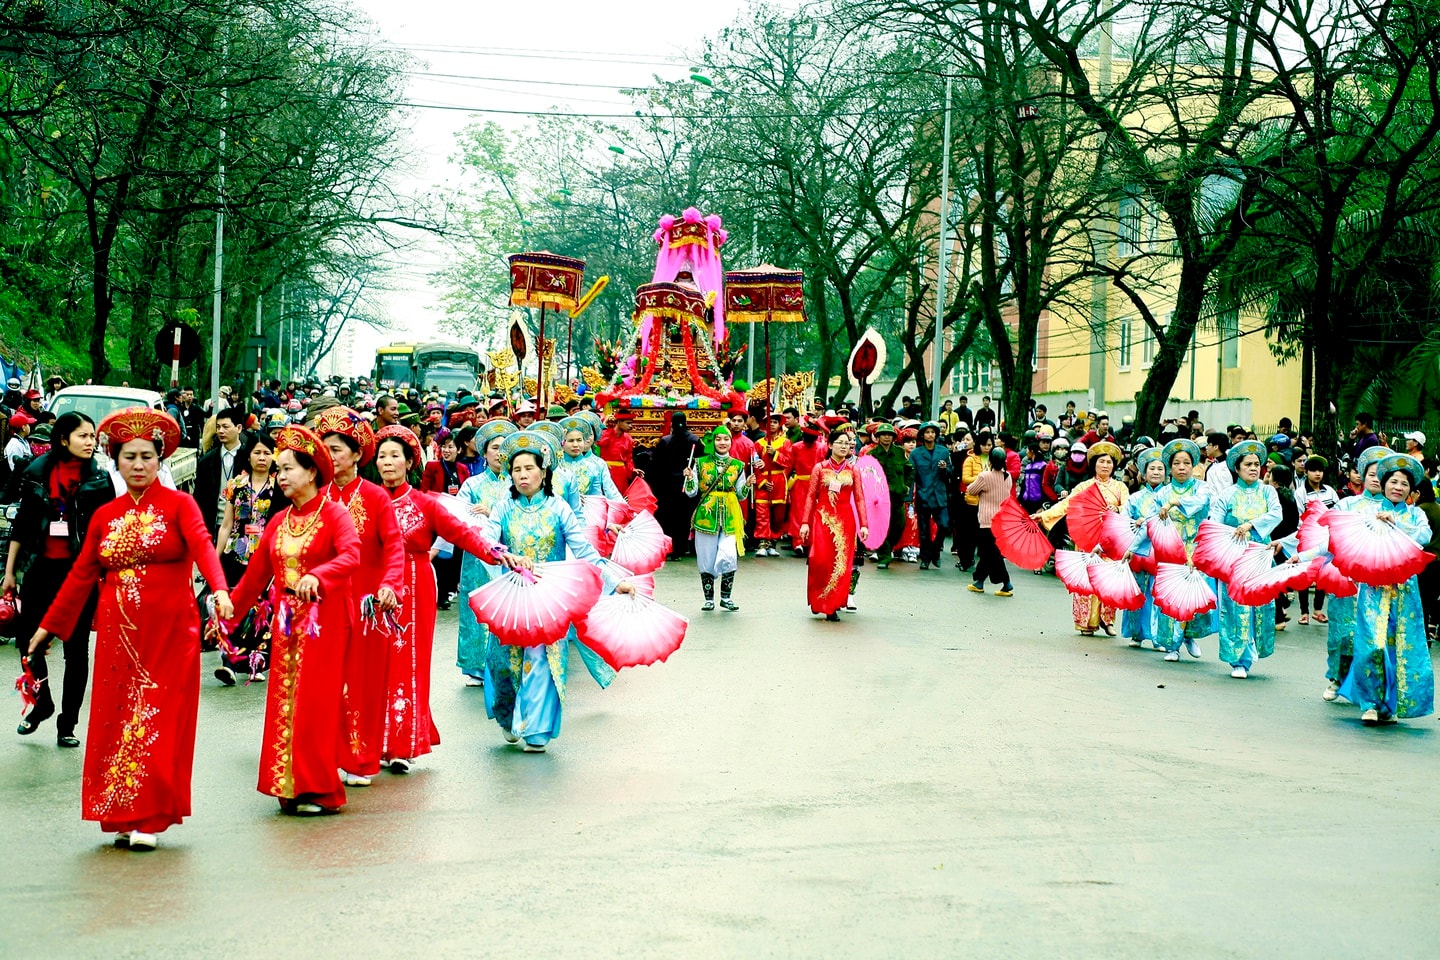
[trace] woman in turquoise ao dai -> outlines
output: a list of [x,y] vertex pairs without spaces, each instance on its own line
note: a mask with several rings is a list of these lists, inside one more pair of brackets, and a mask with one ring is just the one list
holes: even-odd
[[[567,503],[553,493],[552,465],[557,455],[547,436],[526,429],[504,439],[501,451],[502,461],[508,464],[512,485],[509,498],[501,500],[488,518],[485,531],[489,538],[505,545],[508,550],[533,562],[560,561],[572,556],[598,565],[607,586],[622,594],[632,592],[629,583],[615,583],[613,571],[585,537],[583,524]],[[523,647],[490,643],[487,648],[484,681],[487,714],[499,724],[508,743],[523,741],[525,752],[543,752],[548,742],[559,735],[567,688],[569,643],[575,638],[572,632],[555,643]],[[578,651],[598,683],[606,685],[613,674],[594,653],[577,643]]]
[[[1353,644],[1356,628],[1357,595],[1346,597],[1330,597],[1328,605],[1326,686],[1321,697],[1328,702],[1334,702],[1339,695],[1340,687],[1349,674],[1353,658]],[[1378,461],[1395,454],[1393,450],[1382,446],[1373,446],[1364,451],[1355,464],[1355,468],[1362,478],[1363,489],[1360,495],[1341,498],[1334,509],[1343,511],[1376,512],[1384,499],[1377,468]]]
[[[1434,680],[1417,577],[1413,576],[1400,585],[1376,587],[1362,583],[1358,585],[1353,663],[1339,694],[1360,708],[1363,724],[1394,723],[1397,719],[1426,716],[1434,711]],[[1424,479],[1423,465],[1408,454],[1395,454],[1381,459],[1376,466],[1384,496],[1375,513],[1378,519],[1391,524],[1421,547],[1428,545],[1432,531],[1422,510],[1405,502],[1413,489]]]
[[[1227,463],[1235,479],[1233,486],[1212,499],[1208,519],[1236,528],[1235,538],[1265,544],[1270,543],[1270,534],[1282,519],[1282,510],[1274,488],[1260,482],[1261,464],[1266,454],[1264,446],[1257,441],[1246,440],[1232,446],[1227,454]],[[1219,658],[1232,666],[1231,678],[1245,679],[1257,658],[1266,658],[1274,652],[1275,634],[1275,614],[1273,601],[1262,606],[1249,606],[1232,601],[1224,581],[1217,581],[1219,644]]]
[[612,501],[623,502],[624,498],[614,482],[607,463],[591,451],[597,438],[596,427],[586,418],[571,416],[558,422],[564,432],[563,455],[555,467],[556,474],[581,497],[599,496]]
[[[1208,517],[1212,487],[1194,476],[1194,466],[1200,462],[1201,451],[1197,444],[1187,439],[1176,439],[1167,443],[1160,456],[1169,471],[1170,482],[1160,490],[1162,502],[1158,516],[1173,523],[1183,539],[1187,557],[1193,556],[1200,523]],[[1198,659],[1202,654],[1197,640],[1215,631],[1215,611],[1199,614],[1187,622],[1176,621],[1156,608],[1155,645],[1166,651],[1166,662],[1177,662],[1182,645],[1190,657]]]
[[[493,419],[481,425],[476,434],[475,443],[486,465],[484,470],[472,475],[462,484],[458,497],[470,505],[471,514],[488,517],[502,500],[509,496],[511,481],[501,458],[500,450],[503,439],[519,430],[509,419]],[[457,665],[464,676],[467,686],[481,686],[489,637],[487,628],[478,622],[468,603],[460,602],[458,615]],[[464,598],[489,581],[491,572],[496,568],[467,552],[463,555],[460,576],[460,596]]]
[[[1142,481],[1140,489],[1130,496],[1123,508],[1135,531],[1135,540],[1126,556],[1127,561],[1132,554],[1148,558],[1154,551],[1147,530],[1148,519],[1157,516],[1164,503],[1164,483],[1166,478],[1161,448],[1151,447],[1140,452],[1134,460]],[[1158,611],[1153,600],[1154,575],[1136,571],[1136,580],[1145,597],[1144,605],[1136,611],[1123,611],[1121,621],[1121,635],[1127,638],[1131,647],[1140,648],[1146,640],[1155,642]]]

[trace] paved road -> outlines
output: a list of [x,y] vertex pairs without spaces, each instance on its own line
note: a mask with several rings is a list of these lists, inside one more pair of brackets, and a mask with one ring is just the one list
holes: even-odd
[[803,566],[793,559],[745,560],[738,582],[739,614],[699,614],[693,565],[673,564],[660,574],[660,597],[694,618],[688,642],[669,664],[625,672],[608,692],[577,681],[562,735],[547,755],[522,755],[503,745],[476,689],[462,689],[450,665],[454,615],[442,615],[434,709],[445,743],[409,778],[383,775],[336,818],[289,820],[254,789],[263,690],[204,688],[192,820],[166,834],[156,854],[117,852],[78,817],[79,752],[56,751],[50,727],[30,740],[0,735],[0,810],[9,876],[0,906],[0,957],[503,955],[547,957],[1143,957],[1436,956],[1438,743],[1434,718],[1379,730],[1362,729],[1352,709],[1322,703],[1323,629],[1292,629],[1249,681],[1234,681],[1214,658],[1171,665],[1110,639],[1076,637],[1059,584],[1024,575],[1012,600],[966,594],[954,569],[922,573],[910,564],[864,574],[861,613],[836,626],[811,619],[803,605]]

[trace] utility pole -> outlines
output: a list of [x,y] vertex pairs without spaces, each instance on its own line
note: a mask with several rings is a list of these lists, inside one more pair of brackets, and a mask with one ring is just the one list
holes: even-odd
[[[226,131],[223,125],[219,132],[218,157],[217,206],[215,226],[215,241],[212,322],[212,359],[209,397],[218,403],[220,379],[223,281],[223,246],[224,228]],[[223,118],[228,106],[228,88],[221,87],[221,114]],[[228,59],[228,39],[222,47],[222,63]]]
[[943,364],[943,321],[945,312],[949,261],[948,235],[949,231],[949,168],[951,141],[951,114],[953,77],[947,74],[946,80],[943,130],[942,177],[940,197],[940,224],[936,286],[936,302],[933,326],[931,386],[931,420],[938,422],[940,417],[941,395],[940,382]]
[[[756,323],[752,322],[749,326],[749,335],[747,353],[747,382],[754,386],[755,334]],[[751,264],[759,266],[758,253],[758,218],[752,218],[752,225]]]

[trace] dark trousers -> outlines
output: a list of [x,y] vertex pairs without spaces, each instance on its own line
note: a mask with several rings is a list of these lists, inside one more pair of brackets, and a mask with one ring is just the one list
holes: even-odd
[[957,515],[955,544],[958,564],[968,568],[974,561],[979,534],[978,507],[964,502],[963,497],[951,510]]
[[[74,735],[88,682],[89,666],[89,637],[97,603],[98,591],[92,589],[71,636],[63,638],[64,675],[60,711],[56,719],[57,735]],[[35,560],[26,573],[20,592],[21,608],[18,646],[22,654],[71,570],[72,560],[39,557]],[[53,711],[54,703],[45,652],[43,647],[30,656],[30,668],[36,680],[42,681],[35,709],[43,714]]]
[[896,493],[892,491],[886,538],[878,551],[879,561],[888,562],[892,559],[894,546],[903,535],[906,519],[906,511],[903,493]]
[[[242,653],[234,658],[221,651],[220,658],[223,665],[237,672],[249,672],[251,668],[250,653],[267,638],[269,627],[268,623],[258,622],[259,617],[253,618],[249,631],[243,635],[232,636],[231,641]],[[221,555],[221,565],[231,592],[237,586],[247,570],[247,564],[243,563],[230,553]],[[265,649],[260,651],[256,670],[268,670],[268,642]]]
[[[1308,615],[1310,611],[1309,597],[1311,592],[1310,588],[1305,588],[1297,591],[1299,599],[1300,610],[1302,614]],[[1315,589],[1314,612],[1321,613],[1323,609],[1326,593],[1320,589]]]
[[461,565],[463,558],[463,551],[457,545],[449,558],[438,556],[432,561],[437,583],[437,594],[438,602],[448,602],[450,595],[458,592]]
[[990,582],[999,585],[1010,584],[1010,577],[1006,563],[999,550],[991,529],[987,528],[977,528],[977,560],[973,574],[974,584],[983,584],[988,576]]
[[1418,584],[1427,627],[1432,629],[1440,624],[1440,560],[1434,560],[1418,575]]
[[[919,531],[920,562],[938,563],[946,533],[942,520],[946,509],[942,507],[927,507],[917,504],[916,508]],[[932,522],[935,530],[932,535]]]

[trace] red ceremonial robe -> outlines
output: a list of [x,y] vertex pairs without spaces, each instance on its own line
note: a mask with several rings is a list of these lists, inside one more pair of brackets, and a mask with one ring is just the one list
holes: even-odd
[[805,507],[814,470],[818,463],[828,456],[828,443],[822,438],[810,443],[794,442],[780,454],[791,475],[787,508],[788,516],[788,533],[794,547],[800,548],[799,528],[806,512]]
[[[340,778],[343,673],[354,615],[353,582],[359,579],[360,543],[345,509],[318,495],[302,506],[289,506],[267,524],[260,543],[232,597],[238,619],[256,604],[268,584],[272,631],[266,711],[257,790],[269,796],[337,808],[345,804],[345,791]],[[292,591],[307,573],[320,580],[320,600],[301,603]]]
[[41,624],[48,633],[69,637],[96,581],[103,578],[95,620],[97,635],[93,691],[82,777],[82,819],[98,821],[105,832],[160,832],[191,814],[191,783],[199,692],[200,626],[190,574],[197,564],[213,590],[225,590],[224,575],[195,500],[156,482],[136,501],[128,492],[94,512],[80,555]]
[[635,475],[634,458],[634,440],[630,434],[621,434],[613,428],[606,428],[600,438],[597,451],[608,467],[616,487],[624,494]]
[[848,598],[858,528],[868,526],[859,472],[849,462],[838,464],[828,457],[814,467],[803,509],[803,522],[810,525],[807,578],[807,596],[812,612],[828,615],[842,609]]
[[371,777],[380,770],[386,710],[385,677],[388,634],[381,624],[362,620],[360,604],[366,596],[374,595],[381,587],[389,587],[399,597],[404,587],[403,569],[404,551],[388,493],[379,485],[358,477],[342,490],[333,482],[324,489],[326,497],[340,505],[350,516],[360,544],[361,562],[349,590],[353,602],[351,641],[345,652],[341,767],[352,774]]
[[436,612],[437,586],[429,552],[437,536],[480,558],[493,558],[496,546],[482,535],[479,528],[462,522],[434,500],[435,496],[403,485],[391,491],[395,515],[404,543],[404,590],[400,609],[396,613],[400,633],[387,636],[386,677],[386,711],[382,752],[385,763],[397,758],[409,760],[431,752],[431,747],[441,742],[431,715],[429,701],[431,665]]

